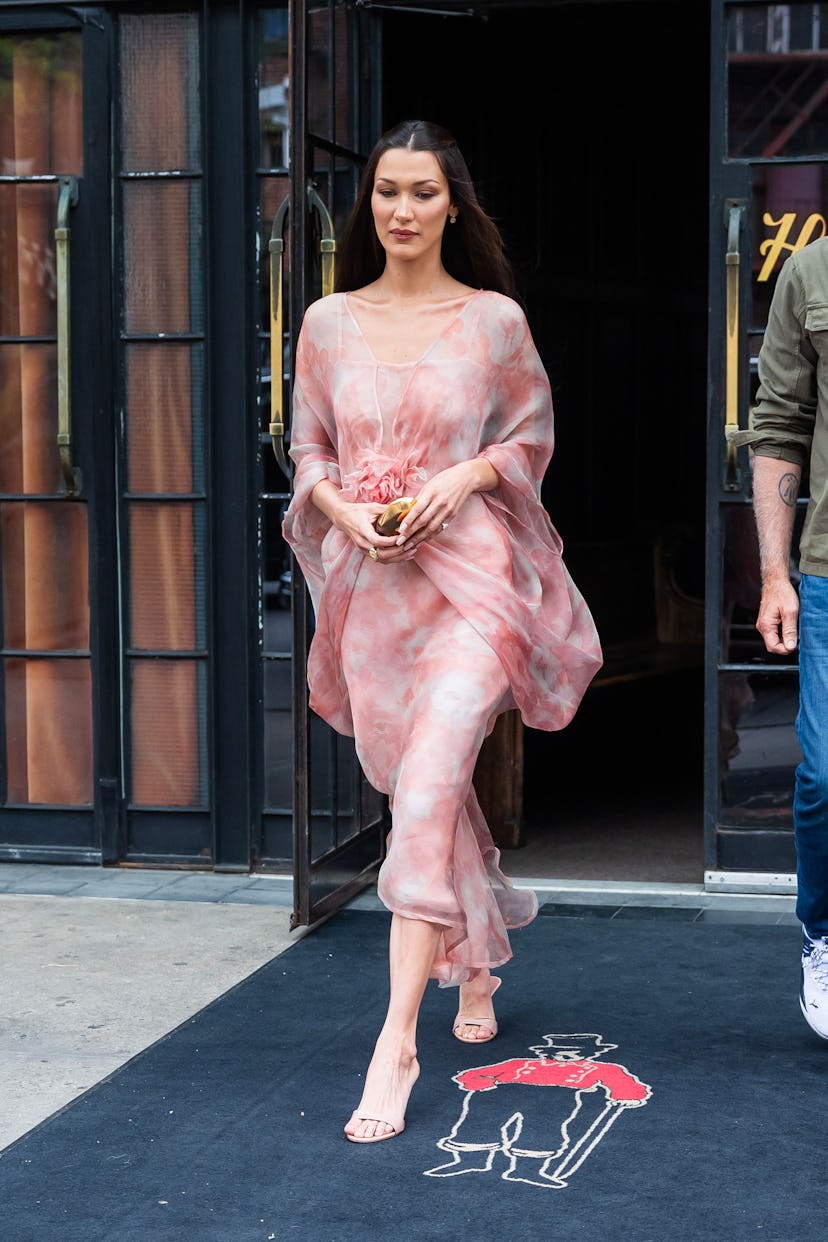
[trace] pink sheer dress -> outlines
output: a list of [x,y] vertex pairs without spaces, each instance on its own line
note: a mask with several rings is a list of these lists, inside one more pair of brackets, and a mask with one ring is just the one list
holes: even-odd
[[[540,501],[540,485],[554,446],[550,386],[521,308],[506,296],[482,290],[472,295],[417,362],[381,363],[371,352],[345,294],[331,294],[308,307],[298,340],[290,453],[295,465],[294,492],[282,528],[308,583],[317,622],[307,663],[311,708],[342,734],[353,736],[367,780],[393,800],[392,827],[378,881],[378,894],[391,912],[440,924],[443,930],[432,973],[442,985],[463,983],[483,967],[494,968],[511,958],[508,930],[529,923],[538,910],[534,893],[515,888],[499,868],[500,858],[474,794],[472,779],[479,748],[501,712],[517,707],[528,727],[556,731],[568,723],[603,659],[592,616],[563,563],[561,541]],[[373,562],[325,517],[309,498],[316,483],[329,478],[347,499],[384,503],[402,495],[416,495],[432,474],[477,455],[488,459],[500,478],[495,491],[472,494],[444,532],[422,544],[413,559],[390,565]]]

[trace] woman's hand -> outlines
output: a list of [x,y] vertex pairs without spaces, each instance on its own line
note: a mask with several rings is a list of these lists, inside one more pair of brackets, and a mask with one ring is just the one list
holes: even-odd
[[[343,532],[352,542],[366,554],[370,554],[372,549],[376,550],[378,560],[382,549],[385,560],[388,552],[397,553],[396,536],[380,536],[374,526],[377,517],[384,511],[385,505],[371,502],[351,502],[342,500],[338,490],[330,480],[321,480],[311,492],[311,501],[320,509],[336,528]],[[399,559],[395,554],[393,559]]]
[[400,526],[396,541],[401,551],[411,555],[419,544],[441,533],[455,517],[466,500],[473,492],[493,490],[499,483],[497,472],[485,458],[476,458],[447,468],[433,476],[424,486],[411,510]]
[[443,532],[472,492],[493,490],[499,483],[497,472],[483,457],[453,465],[438,473],[426,483],[395,536],[381,536],[373,525],[386,506],[370,502],[351,502],[342,500],[338,490],[330,480],[322,480],[311,492],[312,502],[365,554],[382,563],[391,563],[412,558],[421,543]]

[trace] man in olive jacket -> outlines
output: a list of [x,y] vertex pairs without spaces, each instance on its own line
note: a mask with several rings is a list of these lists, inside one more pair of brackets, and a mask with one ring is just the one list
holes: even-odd
[[[795,651],[799,632],[799,710],[796,727],[803,758],[797,767],[793,810],[797,859],[797,916],[804,927],[800,1000],[803,1015],[816,1033],[828,1040],[828,238],[813,242],[791,256],[781,269],[770,307],[768,322],[758,359],[759,384],[751,431],[734,438],[753,447],[753,503],[758,531],[762,578],[762,596],[756,625],[770,653],[784,655]],[[798,550],[799,592],[791,582],[790,567],[796,502],[803,476],[808,479],[809,502]]]

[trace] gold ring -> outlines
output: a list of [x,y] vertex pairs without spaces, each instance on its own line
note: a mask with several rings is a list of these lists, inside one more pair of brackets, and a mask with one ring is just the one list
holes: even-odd
[[378,552],[376,548],[372,546],[368,553],[369,557],[374,561],[378,561]]

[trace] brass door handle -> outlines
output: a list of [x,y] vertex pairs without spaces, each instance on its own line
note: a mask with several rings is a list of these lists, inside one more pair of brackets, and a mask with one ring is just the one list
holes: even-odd
[[320,220],[320,243],[322,290],[322,296],[326,296],[334,291],[336,241],[333,221],[327,207],[313,185],[308,185],[308,197],[309,205],[318,213]]
[[291,478],[291,468],[284,447],[284,416],[283,316],[283,276],[284,228],[289,202],[285,198],[274,217],[269,245],[270,265],[270,314],[271,408],[269,430],[273,449],[277,462],[287,478]]
[[[271,373],[271,410],[269,432],[275,457],[285,476],[291,478],[292,470],[284,445],[285,426],[284,421],[283,310],[283,276],[284,232],[289,200],[285,199],[273,219],[269,244],[270,264],[270,351]],[[333,220],[326,206],[313,185],[309,184],[307,188],[308,203],[311,209],[316,211],[320,219],[320,246],[322,285],[322,297],[332,293],[334,288],[336,242]]]
[[59,183],[59,192],[56,227],[54,232],[56,256],[57,363],[58,432],[57,441],[61,469],[67,496],[77,496],[81,489],[81,471],[73,462],[71,387],[71,319],[70,296],[70,230],[68,224],[69,210],[78,203],[78,180],[74,177],[61,177]]
[[738,445],[728,437],[738,431],[739,395],[739,348],[740,254],[741,206],[731,205],[728,212],[727,229],[727,248],[725,256],[726,345],[725,364],[725,433],[727,437],[724,488],[729,491],[739,491],[741,485],[738,464]]

